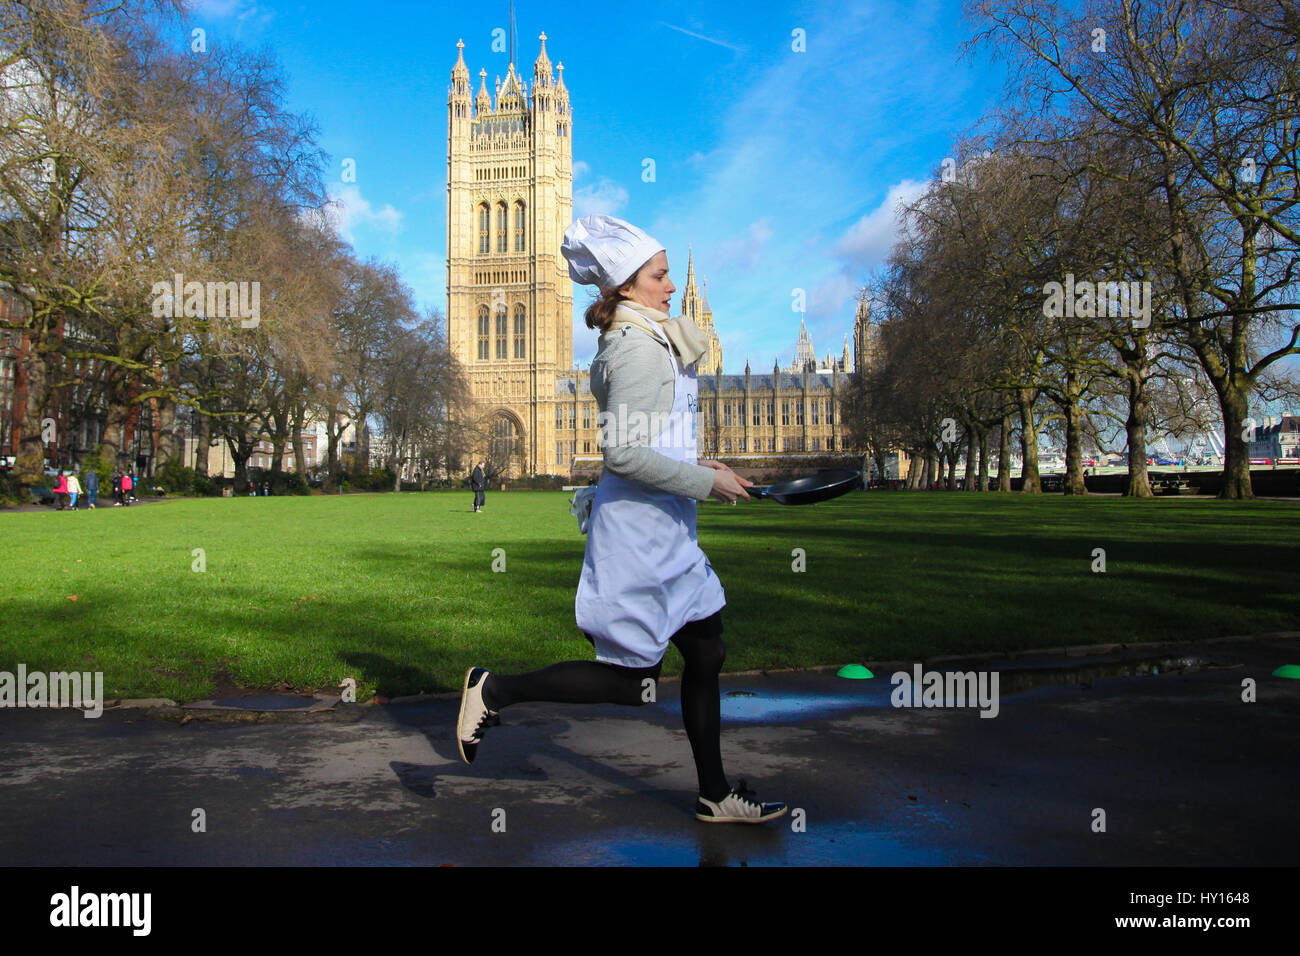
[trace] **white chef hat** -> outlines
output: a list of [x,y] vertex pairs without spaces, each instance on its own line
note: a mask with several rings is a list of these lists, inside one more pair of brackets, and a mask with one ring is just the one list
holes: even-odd
[[664,246],[630,223],[607,215],[594,214],[575,221],[565,232],[561,252],[568,261],[571,279],[581,284],[596,285],[603,289],[618,288],[636,273],[638,269],[658,253],[665,250]]

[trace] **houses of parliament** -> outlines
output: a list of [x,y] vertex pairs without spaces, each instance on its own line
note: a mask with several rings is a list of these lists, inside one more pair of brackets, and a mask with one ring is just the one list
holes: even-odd
[[[572,109],[561,62],[552,68],[543,32],[530,87],[511,64],[489,93],[486,70],[479,69],[478,91],[474,91],[460,41],[448,95],[447,216],[447,345],[464,368],[484,445],[477,452],[491,460],[490,470],[509,476],[539,474],[570,475],[577,459],[600,454],[596,404],[586,372],[574,366],[572,335],[572,282],[560,250],[564,231],[572,221]],[[847,452],[839,404],[855,362],[867,360],[870,329],[866,303],[860,303],[854,325],[852,355],[846,337],[841,355],[818,361],[802,323],[794,361],[785,369],[776,364],[767,372],[722,375],[722,354],[705,288],[696,283],[692,252],[680,307],[710,337],[709,354],[698,363],[700,456]]]

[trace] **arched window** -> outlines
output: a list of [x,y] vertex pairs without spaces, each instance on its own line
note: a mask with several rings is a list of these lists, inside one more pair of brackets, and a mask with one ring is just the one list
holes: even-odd
[[478,345],[477,356],[479,360],[486,360],[490,359],[489,346],[490,325],[489,320],[489,311],[487,305],[480,305],[478,313]]
[[507,358],[507,333],[508,319],[506,311],[503,307],[496,315],[496,359],[503,359]]
[[494,462],[506,469],[519,451],[519,440],[512,420],[503,416],[494,420],[492,427],[492,458]]
[[499,203],[497,209],[498,213],[497,222],[497,235],[498,239],[497,250],[500,254],[507,252],[508,246],[508,217],[506,203]]
[[521,202],[515,202],[515,252],[521,252],[525,251],[525,241],[524,204]]
[[514,358],[521,359],[526,357],[526,329],[525,308],[523,304],[516,304],[514,312]]
[[490,212],[488,204],[484,203],[479,206],[479,255],[486,255],[490,253]]

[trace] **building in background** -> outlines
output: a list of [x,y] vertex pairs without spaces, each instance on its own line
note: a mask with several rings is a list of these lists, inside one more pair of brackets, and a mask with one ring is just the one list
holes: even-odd
[[518,475],[568,472],[571,447],[557,438],[553,422],[560,419],[561,380],[582,377],[574,370],[572,336],[572,284],[559,246],[572,217],[572,117],[561,62],[553,71],[541,33],[531,92],[516,71],[512,53],[504,84],[498,76],[494,95],[488,92],[485,70],[480,69],[478,94],[473,94],[460,40],[448,97],[447,196],[447,346],[465,370],[474,407],[460,411],[476,420],[486,448],[474,450],[492,458],[491,472]]
[[[461,40],[448,94],[447,277],[448,346],[466,371],[475,408],[461,411],[479,421],[482,448],[496,472],[508,475],[571,474],[575,459],[600,454],[597,408],[587,373],[573,364],[572,284],[559,246],[572,219],[572,110],[560,62],[553,71],[542,33],[530,91],[515,69],[512,53],[505,79],[496,78],[495,95],[488,91],[486,70],[479,70],[479,91],[472,93]],[[705,286],[697,285],[691,249],[680,309],[709,336],[708,354],[698,363],[702,424],[701,454],[846,452],[838,404],[854,361],[846,338],[842,356],[817,363],[806,329],[801,327],[801,348],[792,367],[766,374],[722,375],[723,354]],[[865,304],[855,324],[854,343],[867,341]]]
[[1249,444],[1249,457],[1253,459],[1291,459],[1300,458],[1300,416],[1293,415],[1265,416],[1260,424],[1256,426],[1254,439]]

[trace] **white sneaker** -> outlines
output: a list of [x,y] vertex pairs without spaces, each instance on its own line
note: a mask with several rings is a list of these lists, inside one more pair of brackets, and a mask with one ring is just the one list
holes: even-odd
[[788,810],[787,804],[780,802],[761,803],[755,799],[756,795],[749,790],[744,780],[740,780],[738,787],[734,788],[722,801],[714,802],[699,796],[696,807],[696,818],[704,822],[717,823],[761,823],[784,815]]
[[491,673],[482,667],[472,667],[466,672],[458,721],[458,746],[463,760],[468,764],[474,761],[477,748],[487,728],[500,725],[498,712],[488,709],[483,700],[482,691],[486,677]]

